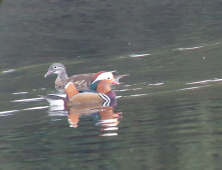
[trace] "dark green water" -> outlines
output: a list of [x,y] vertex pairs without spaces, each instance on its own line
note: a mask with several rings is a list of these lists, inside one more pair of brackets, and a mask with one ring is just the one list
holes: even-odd
[[[222,90],[221,57],[222,49],[221,38],[222,18],[221,1],[190,1],[160,1],[144,0],[134,1],[80,0],[6,0],[0,2],[0,139],[0,169],[4,170],[31,169],[75,169],[110,170],[118,169],[191,170],[218,170],[222,168],[221,158],[222,150]],[[65,111],[52,111],[47,102],[37,96],[56,92],[54,85],[55,75],[46,79],[43,77],[51,64],[57,62],[63,63],[66,67],[69,75],[107,70],[117,70],[121,74],[131,74],[122,80],[122,85],[113,87],[119,97],[116,105],[108,113],[97,112],[92,114],[74,114],[70,118]],[[78,120],[78,127],[71,127],[70,120]],[[117,117],[115,113],[123,112]],[[29,102],[25,99],[35,99]],[[112,129],[106,131],[111,125]],[[107,119],[112,121],[107,124]]]

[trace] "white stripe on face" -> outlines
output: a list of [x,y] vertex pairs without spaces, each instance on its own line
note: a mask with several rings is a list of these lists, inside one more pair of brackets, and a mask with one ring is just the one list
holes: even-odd
[[113,76],[112,72],[103,72],[105,73],[101,73],[92,83],[93,83],[100,80],[109,80],[113,78]]
[[53,68],[54,71],[55,69],[54,74],[58,74],[62,72],[62,71],[65,72],[67,71],[62,67],[58,67],[57,65],[57,68]]

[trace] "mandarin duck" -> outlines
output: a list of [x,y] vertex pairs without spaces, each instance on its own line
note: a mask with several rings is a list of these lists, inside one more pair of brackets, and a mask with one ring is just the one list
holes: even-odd
[[116,99],[116,95],[115,92],[111,91],[110,84],[118,84],[115,80],[113,75],[112,72],[99,72],[94,75],[94,77],[90,86],[90,90],[78,91],[73,82],[69,82],[65,87],[65,93],[67,94],[67,98],[65,98],[58,96],[54,95],[50,95],[40,96],[46,99],[51,105],[64,105],[66,108],[75,105],[85,104],[90,103],[97,102],[102,104],[102,106],[109,106],[112,101]]
[[[71,82],[75,83],[74,84],[77,89],[89,89],[89,87],[96,73],[92,73],[82,74],[74,75],[70,77],[69,78],[66,72],[66,69],[64,65],[60,63],[55,63],[50,66],[48,71],[44,76],[45,78],[50,75],[53,74],[57,74],[57,77],[55,81],[55,86],[60,88],[64,88],[67,83]],[[115,82],[119,84],[119,79],[123,77],[128,76],[128,74],[124,74],[126,75],[117,75],[114,77],[115,81]]]

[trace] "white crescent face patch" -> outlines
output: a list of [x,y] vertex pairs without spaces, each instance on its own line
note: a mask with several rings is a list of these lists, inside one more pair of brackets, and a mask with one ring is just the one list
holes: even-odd
[[108,80],[113,79],[113,75],[112,72],[103,72],[105,73],[101,73],[92,83],[93,83],[100,80]]
[[53,72],[54,74],[58,74],[62,72],[62,71],[65,72],[67,71],[64,69],[64,68],[56,66],[53,67]]

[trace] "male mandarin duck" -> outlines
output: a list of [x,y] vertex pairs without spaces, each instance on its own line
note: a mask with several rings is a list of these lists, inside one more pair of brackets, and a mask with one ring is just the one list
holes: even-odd
[[97,102],[101,102],[110,103],[110,101],[115,99],[116,97],[116,96],[115,92],[112,91],[110,87],[110,84],[117,84],[119,83],[115,82],[112,72],[100,72],[96,74],[95,74],[94,78],[90,86],[90,90],[94,90],[92,91],[78,91],[72,82],[69,82],[65,87],[65,92],[67,95],[68,99],[70,103],[84,103]]
[[67,99],[57,96],[53,95],[49,95],[43,96],[51,105],[65,105],[66,107],[70,107],[74,105],[84,104],[94,102],[99,102],[103,103],[102,106],[109,106],[110,102],[113,100],[115,100],[116,96],[115,92],[111,91],[110,84],[118,84],[115,80],[113,75],[112,72],[99,72],[94,75],[94,77],[90,86],[90,90],[80,91],[77,90],[73,82],[69,82],[65,87],[65,92],[67,95]]
[[[79,89],[89,89],[89,87],[93,79],[96,74],[97,73],[90,73],[84,74],[74,75],[70,77],[69,78],[66,72],[66,69],[64,65],[60,63],[55,63],[50,66],[48,71],[45,75],[44,77],[46,78],[49,75],[53,74],[57,74],[58,75],[56,80],[55,81],[55,86],[60,88],[64,88],[67,83],[72,82],[73,82],[76,88]],[[119,79],[123,77],[128,76],[128,74],[124,74],[126,75],[118,75],[114,77],[115,81],[115,82],[119,82]]]

